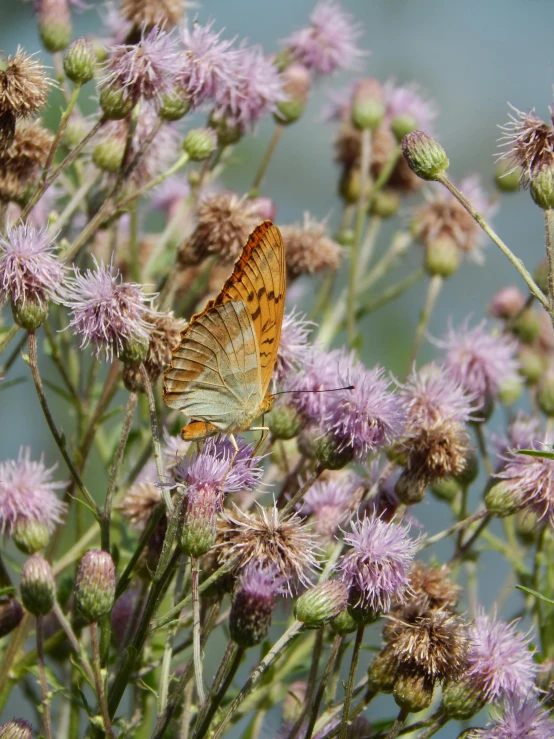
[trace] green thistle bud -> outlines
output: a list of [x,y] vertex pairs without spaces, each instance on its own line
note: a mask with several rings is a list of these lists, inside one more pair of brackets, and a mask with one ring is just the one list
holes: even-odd
[[15,718],[0,726],[0,739],[33,739],[33,726],[25,720],[19,718]]
[[64,54],[63,61],[63,66],[66,76],[73,82],[82,85],[93,79],[96,66],[96,56],[92,44],[84,38],[79,38],[72,43]]
[[341,246],[348,247],[352,247],[355,242],[355,233],[353,229],[343,229],[336,234],[335,239]]
[[494,178],[497,189],[503,193],[517,192],[519,190],[520,184],[521,169],[519,167],[513,168],[509,163],[502,159],[497,165]]
[[348,608],[344,608],[330,623],[332,630],[338,634],[347,634],[352,633],[357,630],[358,625],[349,612]]
[[200,128],[189,131],[183,142],[182,148],[188,155],[192,161],[201,161],[206,159],[217,149],[217,137],[215,132],[209,128]]
[[216,131],[218,144],[221,147],[232,145],[238,142],[242,137],[242,131],[238,126],[234,126],[213,114],[209,117],[209,126]]
[[370,664],[368,670],[368,688],[376,692],[392,693],[394,687],[398,662],[394,654],[394,650],[388,644],[376,655]]
[[536,541],[543,524],[535,512],[523,509],[523,510],[518,511],[515,517],[516,533],[520,539],[525,545],[529,545]]
[[288,440],[298,436],[302,427],[302,420],[298,413],[294,407],[285,403],[281,403],[275,407],[267,417],[267,423],[271,434],[277,439]]
[[480,691],[473,687],[470,682],[463,679],[457,682],[449,683],[443,688],[442,701],[442,708],[446,715],[450,718],[458,720],[466,720],[472,717],[479,712],[486,702]]
[[537,386],[536,401],[540,410],[549,418],[554,417],[554,368],[549,368],[542,376],[539,381]]
[[87,125],[84,119],[77,115],[71,115],[62,136],[62,142],[64,146],[70,149],[75,147],[84,138],[88,131]]
[[304,112],[308,97],[311,83],[310,73],[302,64],[292,64],[283,71],[283,90],[287,99],[277,103],[277,111],[274,116],[277,121],[285,126],[298,120]]
[[[345,167],[341,176],[338,189],[340,197],[347,203],[354,204],[359,201],[361,193],[361,174],[359,168],[355,167]],[[370,178],[366,178],[366,188],[365,197],[369,196],[372,184]]]
[[551,210],[554,206],[554,167],[550,165],[544,165],[537,173],[533,175],[530,185],[530,193],[535,203],[543,210]]
[[528,384],[533,385],[538,382],[546,368],[546,360],[543,354],[533,347],[526,345],[522,345],[518,352],[519,374],[526,380]]
[[31,296],[27,296],[25,300],[19,300],[11,302],[12,313],[15,323],[19,326],[28,331],[33,331],[40,327],[46,318],[48,313],[48,301],[44,298],[41,300]]
[[24,614],[23,609],[18,600],[14,598],[10,598],[0,604],[0,638],[1,638],[12,632],[18,626],[22,619]]
[[512,491],[505,481],[499,481],[489,487],[485,494],[484,499],[485,505],[488,511],[492,514],[502,518],[516,513],[521,507],[521,502],[516,499]]
[[429,181],[437,180],[442,174],[446,172],[449,166],[449,161],[445,151],[441,145],[432,137],[427,133],[418,130],[407,134],[402,141],[402,152],[407,163],[411,170],[419,177],[424,180]]
[[205,490],[197,494],[185,495],[182,506],[182,521],[179,528],[178,539],[182,551],[189,556],[199,557],[209,552],[215,544],[217,533],[216,525],[217,515],[217,496],[215,490]]
[[120,120],[128,116],[132,111],[135,106],[136,102],[133,97],[130,96],[124,88],[106,87],[101,90],[99,100],[100,106],[105,116],[109,120]]
[[531,308],[529,308],[522,311],[513,324],[512,329],[521,342],[530,344],[534,342],[539,335],[541,328],[541,323],[539,315],[536,311]]
[[341,448],[333,438],[329,436],[324,436],[316,442],[315,450],[317,459],[325,469],[334,470],[342,469],[353,460],[354,453],[352,447],[345,447]]
[[373,623],[378,619],[380,614],[368,606],[362,605],[363,601],[360,592],[356,587],[352,586],[349,592],[349,596],[348,611],[353,620],[359,625],[363,624],[365,625]]
[[378,190],[370,199],[369,210],[370,214],[383,219],[387,219],[392,217],[397,214],[400,206],[400,194],[396,191],[389,189],[385,189],[383,190]]
[[467,487],[473,483],[479,474],[479,459],[476,453],[471,449],[466,456],[466,463],[464,468],[461,473],[457,475],[456,479],[463,487]]
[[135,340],[125,340],[118,356],[122,363],[126,365],[136,366],[144,362],[148,354],[149,347],[148,343]]
[[399,707],[412,713],[416,713],[429,707],[433,697],[434,683],[432,679],[426,675],[398,672],[395,681],[393,691],[393,696],[395,701]]
[[80,563],[75,580],[75,597],[78,608],[88,622],[95,622],[111,611],[114,602],[116,583],[114,563],[109,553],[101,550],[92,549],[85,554]]
[[72,30],[71,19],[67,0],[42,0],[38,5],[38,19],[40,38],[46,50],[52,53],[63,51],[70,42]]
[[440,236],[425,246],[425,267],[427,272],[432,276],[439,276],[445,278],[449,277],[455,273],[458,269],[461,261],[461,253],[453,239],[447,236]]
[[534,271],[533,278],[537,285],[545,295],[548,295],[548,268],[547,261],[543,259],[537,266]]
[[361,130],[374,130],[379,126],[383,119],[385,112],[385,106],[382,87],[379,81],[372,78],[367,78],[359,81],[354,92],[351,113],[351,119],[354,126]]
[[295,618],[309,628],[320,628],[340,614],[347,605],[349,587],[340,580],[329,580],[311,588],[299,597],[294,607]]
[[401,142],[404,137],[418,128],[418,122],[414,116],[407,114],[403,114],[395,117],[390,123],[390,127],[398,142]]
[[35,554],[24,563],[21,573],[20,590],[23,604],[27,611],[36,616],[44,616],[52,610],[56,595],[56,589],[54,577],[50,564],[39,554]]
[[20,517],[17,520],[12,531],[12,538],[19,550],[26,554],[31,555],[46,547],[50,539],[50,533],[46,523]]
[[159,117],[163,120],[170,122],[176,121],[181,119],[189,112],[191,105],[190,101],[181,90],[174,90],[170,93],[167,93],[162,96],[161,105],[159,112]]
[[433,481],[431,487],[431,491],[435,497],[446,502],[453,502],[461,492],[462,488],[459,482],[454,478],[444,478]]
[[94,148],[92,154],[92,160],[96,167],[104,172],[110,173],[114,173],[118,172],[122,164],[125,151],[125,140],[118,136],[109,136],[100,141]]

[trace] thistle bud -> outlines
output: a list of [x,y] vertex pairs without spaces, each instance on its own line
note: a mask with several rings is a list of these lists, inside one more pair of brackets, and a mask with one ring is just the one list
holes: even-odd
[[212,489],[205,489],[197,493],[184,495],[182,507],[182,522],[179,529],[178,538],[181,549],[187,556],[199,557],[209,552],[215,544],[217,533],[216,525],[218,500],[216,491]]
[[14,525],[12,532],[12,538],[19,550],[28,555],[32,555],[46,547],[50,539],[50,532],[46,521],[38,521],[19,516]]
[[62,142],[64,146],[70,149],[73,148],[80,143],[87,133],[88,129],[86,122],[80,115],[72,115],[69,119],[62,135]]
[[50,564],[39,554],[35,554],[24,563],[21,573],[20,589],[23,605],[30,614],[37,616],[43,616],[49,613],[53,607],[56,595],[56,589],[54,577]]
[[533,175],[530,185],[530,193],[535,203],[543,210],[551,210],[554,206],[554,167],[551,165],[544,165],[540,170]]
[[41,301],[36,297],[32,296],[28,296],[24,299],[12,300],[11,305],[13,318],[17,325],[28,331],[34,331],[42,325],[48,314],[48,302],[44,297]]
[[120,120],[127,117],[132,111],[136,103],[135,99],[123,88],[111,86],[103,88],[100,93],[99,100],[100,106],[105,116],[109,120]]
[[515,517],[515,523],[516,533],[522,542],[527,546],[536,541],[543,524],[536,512],[523,509],[518,511]]
[[294,407],[285,403],[281,403],[273,408],[272,412],[268,415],[267,420],[268,426],[273,437],[277,439],[286,440],[292,439],[298,435],[302,427],[302,419]]
[[[352,204],[357,203],[360,199],[362,187],[360,169],[357,167],[345,167],[339,181],[339,194],[345,202]],[[370,194],[372,184],[370,178],[366,178],[365,198],[367,198]]]
[[136,340],[125,340],[119,353],[119,358],[123,363],[124,365],[137,366],[144,362],[148,354],[149,347],[149,343]]
[[33,739],[33,726],[25,720],[19,718],[15,718],[0,726],[0,739]]
[[460,494],[462,489],[460,483],[454,478],[442,478],[432,482],[431,487],[431,491],[435,497],[449,503],[455,500],[458,495]]
[[259,644],[267,635],[271,622],[272,612],[275,606],[275,597],[282,586],[282,582],[273,567],[263,567],[252,563],[242,576],[239,586],[234,594],[229,617],[229,626],[231,638],[241,647],[250,647]]
[[457,682],[448,683],[443,689],[442,700],[442,708],[445,714],[450,718],[458,720],[466,720],[472,717],[481,710],[486,701],[481,692],[477,689],[468,681],[463,679]]
[[484,498],[485,506],[490,513],[499,517],[505,517],[516,513],[521,507],[521,501],[517,500],[510,487],[505,481],[501,481],[492,485],[486,492]]
[[452,276],[458,270],[461,260],[461,254],[454,240],[447,236],[440,236],[425,246],[425,267],[427,272],[432,276],[439,276],[445,278]]
[[402,153],[410,169],[419,177],[424,180],[429,181],[437,180],[441,174],[447,171],[449,165],[449,161],[445,151],[441,145],[432,137],[427,133],[418,130],[407,134],[402,141]]
[[524,387],[522,380],[519,377],[515,376],[506,379],[501,384],[498,397],[501,404],[507,406],[513,405],[521,397]]
[[548,266],[546,260],[542,260],[537,266],[533,274],[533,278],[537,285],[545,295],[548,295]]
[[398,115],[390,121],[390,127],[398,142],[401,142],[404,137],[418,128],[418,122],[415,116],[408,113]]
[[348,608],[344,608],[335,618],[331,620],[330,624],[333,631],[338,634],[347,634],[352,633],[357,630],[358,625],[349,612]]
[[209,126],[214,129],[217,135],[217,141],[219,146],[221,147],[233,145],[239,141],[242,136],[242,132],[239,126],[233,125],[224,119],[212,114],[209,119]]
[[512,327],[512,329],[521,342],[530,344],[534,342],[539,335],[541,328],[541,323],[539,315],[536,311],[531,308],[529,308],[522,311],[517,317]]
[[378,190],[370,199],[369,211],[371,215],[384,219],[390,218],[397,214],[400,206],[400,193],[391,189],[385,189],[383,190]]
[[347,605],[349,587],[340,580],[329,580],[313,587],[300,596],[296,602],[294,609],[295,618],[309,628],[320,628],[340,614]]
[[185,137],[182,147],[192,161],[201,161],[207,159],[216,150],[217,144],[217,135],[211,128],[200,128],[189,131]]
[[395,656],[393,648],[387,645],[376,655],[370,664],[368,670],[368,688],[373,691],[378,692],[391,693],[394,687],[398,662]]
[[23,609],[18,600],[14,598],[10,598],[9,600],[0,603],[0,638],[1,638],[12,632],[18,626],[22,619],[24,614]]
[[125,151],[125,139],[118,135],[104,137],[94,148],[92,152],[92,160],[95,166],[103,172],[112,173],[118,172],[122,164]]
[[309,71],[302,64],[292,64],[283,71],[282,76],[284,84],[283,91],[287,99],[276,104],[277,110],[275,116],[276,120],[282,124],[287,125],[296,121],[300,118],[304,111],[309,93],[311,80]]
[[326,435],[317,441],[315,450],[317,459],[325,469],[334,470],[338,470],[343,468],[353,460],[354,454],[352,447],[345,447],[339,444],[334,438]]
[[49,52],[54,53],[64,50],[70,42],[72,29],[68,0],[38,0],[37,6],[37,10],[39,29],[41,40],[44,46]]
[[514,169],[509,163],[502,159],[498,164],[495,171],[494,180],[497,188],[500,192],[505,193],[517,192],[520,186],[521,168],[517,167]]
[[402,503],[409,505],[417,504],[423,500],[427,487],[427,481],[414,476],[410,471],[404,470],[395,485],[394,491]]
[[385,112],[385,106],[382,87],[379,81],[373,78],[367,78],[359,81],[354,91],[351,113],[351,119],[354,126],[361,130],[374,130],[379,126],[383,119]]
[[469,450],[465,456],[465,465],[462,471],[456,476],[456,480],[463,486],[466,487],[475,481],[479,473],[479,462],[477,454],[473,450]]
[[64,71],[68,79],[77,84],[82,85],[93,79],[96,66],[96,56],[92,44],[84,38],[79,38],[70,45],[64,55],[63,60],[63,65]]
[[116,585],[115,568],[112,558],[109,553],[101,550],[92,549],[85,554],[80,563],[75,580],[75,597],[77,606],[88,622],[98,621],[101,617],[109,613],[113,605]]
[[546,361],[542,353],[533,347],[526,345],[522,345],[519,350],[517,358],[519,366],[519,373],[528,383],[532,385],[538,382],[546,368]]
[[433,698],[434,682],[431,678],[426,675],[416,673],[402,672],[396,677],[393,689],[393,696],[395,701],[399,707],[412,713],[416,713],[429,707]]
[[539,408],[548,418],[554,417],[554,368],[550,367],[541,377],[537,386],[536,401]]

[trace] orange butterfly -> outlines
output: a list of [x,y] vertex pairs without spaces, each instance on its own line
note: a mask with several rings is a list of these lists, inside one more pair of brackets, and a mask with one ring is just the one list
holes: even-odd
[[250,428],[253,421],[273,407],[273,396],[267,393],[279,346],[286,289],[286,279],[284,245],[279,229],[266,220],[256,228],[250,236],[230,276],[215,299],[209,300],[203,311],[193,316],[181,335],[181,343],[173,353],[170,366],[164,375],[164,400],[170,407],[183,411],[193,420],[180,431],[184,440],[198,440],[218,432],[227,433],[238,451],[233,434]]

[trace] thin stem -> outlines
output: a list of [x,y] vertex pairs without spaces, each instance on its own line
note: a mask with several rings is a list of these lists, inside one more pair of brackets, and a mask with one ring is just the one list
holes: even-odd
[[345,690],[342,719],[340,729],[340,739],[347,739],[350,708],[359,658],[365,630],[365,624],[360,624],[357,629],[355,642],[353,650],[349,675]]
[[53,141],[48,154],[41,177],[40,185],[45,181],[57,150],[62,135],[67,125],[68,120],[77,101],[80,92],[81,86],[79,83],[75,83],[69,100],[66,109],[62,115]]
[[294,725],[289,734],[288,739],[295,739],[303,724],[311,705],[316,682],[318,669],[322,651],[324,629],[320,628],[316,633],[312,655],[310,670],[308,676],[306,693],[303,701],[304,705]]
[[183,152],[177,161],[170,168],[129,195],[117,203],[117,209],[123,209],[134,201],[154,188],[166,179],[174,174],[189,162],[189,155]]
[[449,719],[444,713],[440,712],[440,714],[436,717],[434,721],[429,728],[418,736],[418,739],[429,739],[435,734],[447,723]]
[[487,516],[488,512],[485,508],[473,514],[431,537],[428,538],[423,541],[420,546],[420,550],[425,549],[435,544],[457,532],[463,530],[473,523]]
[[38,365],[36,334],[30,331],[28,335],[29,361],[34,383],[41,407],[48,425],[60,452],[70,471],[74,481],[98,521],[101,515],[99,508],[84,484],[77,470],[66,449],[65,438],[60,435],[55,424],[45,396]]
[[303,739],[311,739],[319,711],[325,692],[328,680],[331,673],[343,639],[342,634],[337,634],[334,639],[330,654],[313,703],[310,714],[307,728]]
[[546,310],[550,312],[550,302],[537,285],[523,263],[509,248],[492,229],[485,220],[473,207],[463,195],[452,183],[445,174],[442,174],[436,179],[444,185],[470,214],[482,229],[500,249],[513,265],[527,284],[531,292]]
[[50,702],[44,664],[43,620],[43,616],[38,616],[36,622],[37,660],[42,698],[41,704],[42,706],[42,714],[44,730],[47,739],[52,739],[52,735],[50,711]]
[[269,164],[282,135],[285,127],[281,123],[276,123],[273,134],[257,172],[251,187],[250,197],[256,197],[260,186],[267,170]]
[[551,208],[544,211],[545,215],[546,250],[548,269],[548,285],[551,317],[554,310],[554,213]]
[[374,312],[401,295],[412,286],[418,282],[424,277],[426,273],[424,268],[418,268],[401,281],[394,285],[384,290],[382,293],[358,308],[356,312],[356,319],[360,320],[366,315]]
[[212,720],[237,672],[244,655],[245,649],[238,646],[230,640],[214,681],[212,692],[212,696],[204,712],[200,714],[198,728],[194,734],[194,739],[202,739],[207,733]]
[[433,275],[430,279],[425,303],[420,315],[420,318],[417,327],[414,341],[410,355],[408,370],[410,372],[417,358],[421,345],[426,330],[432,313],[440,292],[443,282],[443,278],[438,275]]
[[201,646],[200,640],[201,630],[199,593],[198,589],[199,581],[199,561],[198,557],[193,557],[191,563],[191,585],[193,616],[193,655],[196,689],[199,705],[204,705],[206,698],[203,683],[203,676]]
[[21,350],[25,344],[27,339],[26,335],[23,335],[17,343],[5,363],[3,367],[0,367],[0,377],[5,377],[8,371],[18,358],[20,356]]
[[181,723],[181,730],[179,739],[188,739],[191,721],[191,712],[194,684],[192,683],[186,685],[184,693],[184,702]]
[[479,422],[476,422],[472,424],[474,428],[478,443],[479,450],[482,458],[486,473],[489,477],[492,476],[494,470],[488,452],[485,438],[483,430],[483,424]]
[[[166,707],[167,703],[169,684],[169,676],[175,636],[177,629],[177,624],[173,624],[168,628],[161,667],[161,673],[159,682],[158,701],[158,714],[163,713]],[[184,581],[185,565],[178,570],[174,592],[174,604],[182,598]]]
[[321,475],[324,471],[324,467],[322,465],[318,465],[316,469],[312,475],[283,508],[282,511],[282,515],[285,516],[294,510],[297,504],[301,501],[304,496]]
[[96,622],[91,622],[90,628],[92,655],[92,662],[94,675],[95,687],[99,708],[101,713],[104,725],[104,731],[109,735],[110,739],[114,739],[114,735],[105,695],[101,666],[98,632],[98,626]]
[[[464,557],[466,553],[470,550],[475,541],[476,541],[492,520],[493,516],[487,512],[480,511],[482,518],[479,524],[467,540],[459,546],[458,550],[452,557],[449,564],[451,566]],[[477,514],[474,514],[473,518],[476,518]]]
[[388,733],[386,735],[385,739],[396,739],[400,731],[405,724],[407,718],[409,714],[409,709],[402,708],[399,713],[396,719]]
[[79,658],[82,666],[92,687],[95,683],[95,676],[90,664],[75,634],[72,629],[70,624],[57,601],[54,605],[53,611],[60,624],[62,629],[69,641],[73,649]]
[[51,353],[51,357],[57,368],[74,402],[76,403],[78,408],[82,404],[77,390],[68,372],[58,347],[55,336],[47,320],[43,325],[50,347]]
[[89,191],[96,183],[101,176],[100,172],[91,174],[75,192],[55,222],[52,226],[52,229],[59,233],[69,221],[74,213],[82,202]]
[[216,727],[211,739],[220,739],[228,723],[238,707],[242,702],[252,691],[260,681],[267,670],[286,648],[298,635],[304,628],[303,624],[295,620],[293,623],[268,652],[259,664],[252,672],[241,690],[231,703],[221,721]]
[[163,464],[163,459],[161,447],[156,407],[151,382],[147,371],[143,364],[140,365],[140,372],[142,381],[147,397],[149,410],[155,461],[161,490],[161,494],[168,513],[171,513],[173,509],[169,487],[165,484],[166,480]]
[[147,544],[165,512],[160,504],[151,515],[149,520],[129,561],[118,581],[116,588],[115,599],[117,600],[126,589],[131,579],[132,573],[136,564],[139,559],[142,552]]

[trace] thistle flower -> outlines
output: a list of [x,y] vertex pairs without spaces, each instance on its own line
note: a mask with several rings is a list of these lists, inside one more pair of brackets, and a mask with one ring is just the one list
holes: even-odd
[[[529,416],[521,411],[519,411],[509,424],[506,431],[506,435],[500,436],[493,435],[491,438],[495,449],[498,467],[502,468],[508,460],[508,453],[511,451],[516,451],[520,449],[529,449],[540,436],[540,421],[537,417]],[[520,454],[517,458],[522,458]]]
[[65,487],[66,483],[53,481],[52,477],[57,465],[47,468],[42,457],[39,461],[32,461],[29,447],[21,447],[17,460],[10,460],[0,463],[0,533],[12,536],[16,530],[28,523],[37,524],[45,528],[49,534],[53,533],[55,526],[63,521],[66,506],[58,500],[55,490]]
[[398,468],[391,471],[387,464],[384,467],[379,460],[374,459],[369,467],[369,479],[366,484],[369,490],[375,487],[375,491],[368,502],[367,509],[367,513],[388,523],[392,522],[400,504],[400,500],[395,491],[396,484],[400,475],[400,469]]
[[275,505],[270,508],[264,508],[258,505],[253,513],[244,512],[234,506],[232,512],[224,511],[224,523],[222,528],[223,540],[219,556],[220,563],[233,560],[235,569],[240,573],[252,562],[257,562],[264,567],[275,565],[286,583],[287,592],[291,595],[297,587],[298,582],[306,586],[310,585],[309,575],[317,566],[315,554],[316,545],[308,527],[303,524],[297,513],[284,517]]
[[18,47],[15,55],[7,57],[0,73],[0,115],[10,114],[17,118],[27,118],[37,113],[46,103],[49,89],[53,83],[48,77],[44,66],[32,55],[26,54],[22,48]]
[[135,342],[146,346],[150,339],[151,324],[146,321],[150,311],[148,304],[155,296],[145,296],[141,286],[135,283],[125,283],[121,281],[119,271],[114,275],[113,262],[108,267],[94,258],[94,270],[87,269],[83,274],[78,267],[73,267],[75,276],[66,280],[62,302],[70,309],[71,317],[69,325],[75,333],[81,336],[81,349],[92,343],[94,355],[98,358],[103,352],[107,361],[112,361],[114,353],[118,356],[123,356],[128,345]]
[[121,5],[121,15],[127,20],[131,22],[136,29],[146,28],[149,29],[155,26],[162,28],[172,27],[177,25],[181,19],[186,3],[182,0],[122,0]]
[[342,574],[342,579],[350,584],[351,593],[350,601],[353,606],[371,610],[376,613],[389,611],[394,602],[401,602],[406,597],[409,583],[409,567],[417,549],[418,541],[408,538],[409,526],[389,524],[374,516],[352,522],[351,533],[345,533],[344,542],[352,548],[338,561],[337,568]]
[[0,150],[0,199],[5,201],[18,200],[23,196],[28,189],[33,187],[41,169],[44,165],[54,138],[53,134],[42,126],[38,119],[30,122],[24,121],[17,124],[11,145],[6,149]]
[[388,124],[393,126],[403,120],[405,126],[408,120],[412,122],[410,130],[419,129],[429,131],[438,114],[438,110],[435,102],[425,97],[417,83],[413,83],[397,86],[393,80],[389,80],[384,84],[383,89],[386,109],[385,120]]
[[548,712],[543,709],[538,702],[531,697],[524,700],[508,700],[504,702],[501,712],[487,728],[474,730],[472,739],[521,739],[554,739],[554,725]]
[[523,112],[514,107],[510,106],[513,111],[509,116],[509,122],[500,127],[503,133],[500,139],[501,144],[506,150],[498,158],[508,160],[512,172],[521,167],[521,184],[526,186],[543,167],[551,166],[554,162],[554,128],[539,118],[536,114],[534,108],[528,112]]
[[314,274],[329,270],[336,271],[340,265],[343,252],[342,247],[327,235],[327,225],[325,221],[318,223],[305,212],[303,224],[298,224],[280,227],[285,246],[288,275],[291,280],[303,274]]
[[105,74],[98,83],[101,90],[109,88],[123,91],[135,104],[141,98],[157,103],[163,93],[170,92],[180,67],[180,57],[177,45],[177,37],[156,26],[143,33],[139,43],[130,45],[126,44],[115,46],[105,66]]
[[484,321],[471,330],[467,322],[457,329],[450,326],[446,336],[435,344],[446,351],[445,364],[452,375],[465,389],[468,394],[476,396],[479,409],[486,407],[496,398],[503,383],[514,378],[517,372],[517,363],[515,359],[516,342],[508,336],[502,335],[495,336],[488,332]]
[[359,502],[361,487],[358,480],[349,474],[338,471],[328,473],[328,479],[316,481],[306,493],[300,506],[300,511],[302,515],[310,516],[314,533],[325,541],[332,541],[339,527],[351,513]]
[[315,7],[310,17],[311,25],[305,28],[295,31],[285,42],[287,49],[294,59],[320,75],[330,74],[341,69],[353,69],[364,54],[355,44],[361,33],[360,26],[354,20],[352,16],[344,11],[337,2],[330,0],[322,0]]
[[127,490],[123,499],[119,507],[124,517],[134,526],[141,529],[146,525],[155,509],[162,502],[162,498],[158,482],[157,470],[154,462],[152,461],[145,465],[139,476],[132,486]]
[[27,721],[20,718],[14,718],[0,726],[0,739],[32,739],[33,735],[33,726]]
[[284,581],[276,566],[271,564],[265,566],[253,561],[244,571],[234,592],[229,619],[230,636],[238,644],[243,647],[250,647],[260,643],[267,635],[271,622],[271,616],[276,604],[276,598],[284,589]]
[[301,372],[290,378],[290,385],[289,389],[294,391],[290,396],[290,402],[301,415],[305,423],[319,427],[328,416],[332,393],[322,392],[314,392],[338,387],[344,384],[339,372],[340,363],[346,355],[340,350],[325,351],[317,347],[313,346],[308,349]]
[[428,566],[419,560],[415,560],[411,567],[409,575],[409,586],[410,590],[409,603],[413,602],[421,604],[432,610],[453,610],[457,604],[462,588],[450,578],[451,572],[447,565],[432,565]]
[[303,366],[309,344],[308,338],[315,324],[311,321],[306,320],[306,315],[293,308],[290,312],[285,313],[283,318],[280,341],[273,376],[273,380],[277,386],[281,386],[294,371]]

